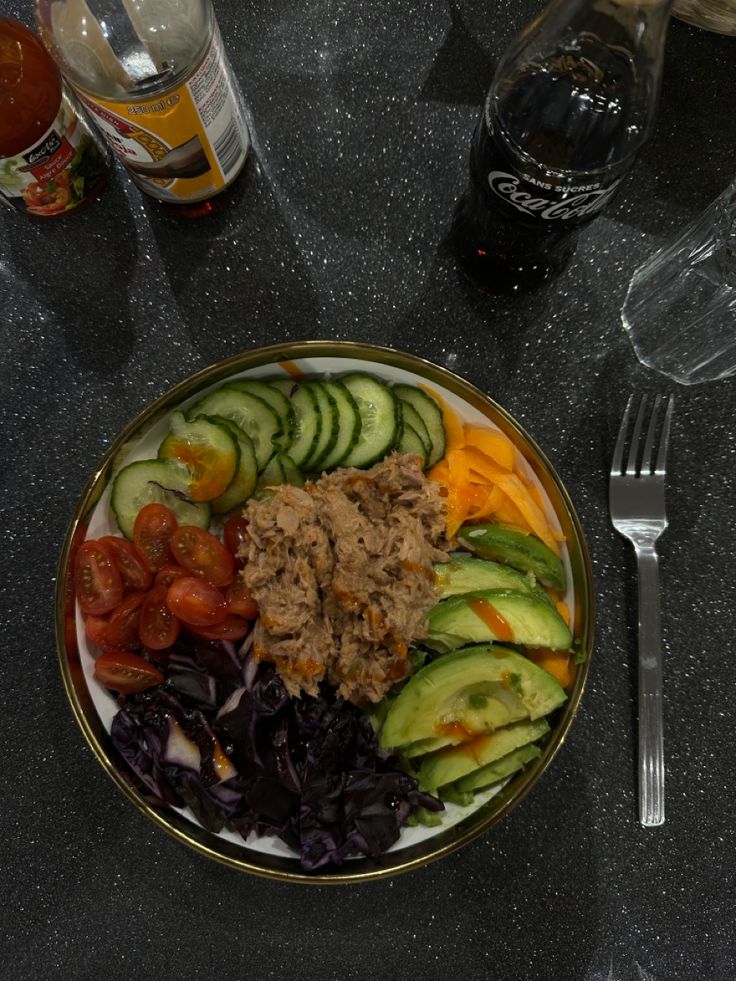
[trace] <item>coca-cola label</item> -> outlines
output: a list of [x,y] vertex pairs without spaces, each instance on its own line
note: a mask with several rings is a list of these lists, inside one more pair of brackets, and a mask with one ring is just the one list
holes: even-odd
[[592,216],[605,208],[613,196],[621,178],[604,188],[594,185],[583,185],[567,188],[564,197],[557,199],[551,198],[539,193],[541,189],[522,181],[521,177],[502,171],[492,171],[488,176],[488,183],[492,192],[521,212],[530,216],[548,221],[562,221]]

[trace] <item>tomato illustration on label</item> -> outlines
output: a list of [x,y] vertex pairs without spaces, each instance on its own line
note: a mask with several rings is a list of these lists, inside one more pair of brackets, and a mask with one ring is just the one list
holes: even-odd
[[50,127],[35,144],[16,156],[0,160],[0,201],[4,200],[13,207],[40,216],[56,216],[77,207],[84,198],[103,178],[106,171],[106,163],[87,126],[81,122],[66,92],[63,92],[58,113]]
[[65,210],[71,199],[71,194],[69,186],[69,171],[64,171],[48,182],[43,183],[35,181],[23,188],[21,194],[28,210],[42,215],[54,214]]

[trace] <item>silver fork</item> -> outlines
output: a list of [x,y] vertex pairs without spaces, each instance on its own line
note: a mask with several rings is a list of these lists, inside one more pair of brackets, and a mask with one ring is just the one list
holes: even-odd
[[613,527],[631,541],[636,553],[638,572],[638,611],[639,615],[638,666],[638,755],[640,823],[646,827],[664,824],[664,785],[665,773],[663,744],[662,665],[659,576],[656,544],[667,525],[665,505],[665,466],[675,397],[668,397],[659,439],[657,433],[663,397],[657,394],[647,425],[647,396],[641,396],[624,468],[624,455],[634,403],[633,394],[629,400],[621,423],[613,456],[609,486],[609,505]]

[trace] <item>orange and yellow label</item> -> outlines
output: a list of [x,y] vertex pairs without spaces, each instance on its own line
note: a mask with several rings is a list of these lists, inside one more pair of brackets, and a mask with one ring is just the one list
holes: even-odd
[[162,200],[177,203],[201,201],[219,192],[231,182],[241,169],[249,151],[250,139],[240,102],[236,83],[222,46],[219,31],[216,27],[212,41],[202,61],[185,83],[149,98],[132,101],[105,100],[83,91],[78,93],[112,148],[136,182],[144,191]]

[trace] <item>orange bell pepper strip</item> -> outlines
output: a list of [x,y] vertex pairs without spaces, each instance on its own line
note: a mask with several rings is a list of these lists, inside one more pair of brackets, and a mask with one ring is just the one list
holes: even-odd
[[499,431],[474,425],[466,424],[464,430],[466,447],[476,449],[481,452],[493,462],[507,471],[513,471],[516,460],[516,449],[512,442],[505,435]]
[[558,546],[556,539],[542,510],[532,497],[528,489],[515,473],[507,473],[474,448],[467,448],[465,451],[469,458],[470,469],[485,478],[488,482],[497,486],[504,492],[521,514],[525,523],[531,530],[536,535],[550,547],[556,550]]
[[469,514],[469,520],[476,521],[480,521],[484,519],[493,517],[498,508],[502,505],[506,498],[502,491],[496,486],[491,487],[475,484],[470,486],[475,489],[477,503],[471,510]]
[[573,679],[573,670],[571,660],[571,656],[568,652],[554,651],[547,649],[536,649],[526,648],[527,657],[554,677],[565,688],[569,687]]

